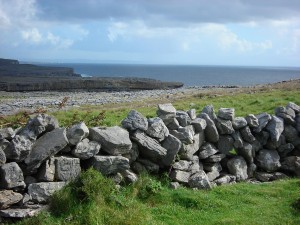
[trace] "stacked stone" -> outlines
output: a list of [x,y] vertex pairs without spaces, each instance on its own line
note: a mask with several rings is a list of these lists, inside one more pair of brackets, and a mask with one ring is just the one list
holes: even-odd
[[139,174],[145,171],[152,173],[168,171],[172,180],[171,187],[185,186],[197,189],[209,189],[216,185],[254,179],[261,181],[270,181],[291,176],[300,176],[300,107],[293,103],[288,103],[286,107],[279,107],[275,109],[275,116],[264,113],[242,117],[235,117],[235,112],[233,108],[220,108],[216,115],[212,105],[205,106],[198,116],[196,110],[180,111],[175,109],[172,104],[158,104],[157,117],[148,119],[135,110],[130,111],[126,118],[122,122],[122,127],[98,127],[88,128],[83,122],[76,124],[69,128],[60,128],[56,119],[45,114],[41,114],[28,121],[25,127],[15,130],[11,128],[0,129],[0,217],[24,217],[33,215],[42,208],[36,204],[46,204],[53,192],[60,189],[69,181],[77,178],[82,169],[93,167],[104,175],[112,178],[116,184],[136,182]]

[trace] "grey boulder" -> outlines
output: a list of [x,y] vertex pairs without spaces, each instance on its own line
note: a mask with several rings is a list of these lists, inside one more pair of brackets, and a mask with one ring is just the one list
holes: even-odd
[[5,151],[7,158],[13,160],[17,162],[20,162],[24,160],[30,153],[32,149],[32,142],[27,138],[23,136],[17,135],[12,139],[9,151]]
[[295,113],[300,113],[300,106],[292,102],[289,102],[286,107],[287,109],[291,109],[294,110]]
[[[38,180],[41,181],[47,182],[54,181],[55,171],[55,158],[53,157],[51,157],[45,161],[40,167],[38,171],[37,176]],[[25,182],[27,185],[26,179],[25,177]],[[29,182],[32,183],[36,183],[34,182]]]
[[250,128],[247,126],[245,127],[241,129],[240,128],[240,133],[243,140],[247,142],[252,143],[255,141],[255,138],[251,132]]
[[192,120],[196,119],[196,109],[191,109],[187,111],[188,114],[191,119]]
[[278,141],[280,136],[282,133],[284,129],[284,123],[282,118],[276,116],[272,116],[272,118],[269,122],[266,127],[266,129],[270,134],[270,136],[271,140],[276,141]]
[[227,165],[229,172],[236,177],[237,181],[239,181],[246,180],[248,177],[247,168],[247,164],[243,157],[241,156],[237,156],[228,160]]
[[8,208],[12,205],[16,203],[17,203],[23,199],[23,195],[19,193],[15,192],[11,190],[0,190],[0,209],[4,209]]
[[188,181],[188,185],[192,188],[203,189],[211,189],[212,187],[207,175],[204,171],[200,171],[196,173],[192,175],[191,175]]
[[218,146],[217,146],[219,151],[224,154],[228,155],[231,150],[233,149],[234,145],[234,139],[229,135],[220,135],[219,141],[218,142]]
[[98,142],[93,141],[89,141],[89,139],[85,138],[77,144],[75,148],[73,149],[71,153],[76,157],[80,159],[85,160],[92,157],[97,154],[100,150],[101,146]]
[[280,168],[281,166],[280,161],[280,157],[277,151],[276,150],[272,150],[262,149],[264,150],[260,150],[256,158],[256,163],[259,168],[267,172],[274,172]]
[[204,113],[208,115],[210,119],[214,121],[217,117],[216,116],[215,114],[213,105],[206,105],[202,110],[201,114]]
[[0,167],[0,178],[1,182],[0,184],[0,188],[7,189],[11,189],[19,187],[23,188],[25,186],[23,173],[19,166],[16,162],[11,162],[5,164]]
[[201,118],[195,118],[195,119],[191,121],[191,126],[192,124],[194,128],[196,133],[199,133],[204,131],[207,125],[206,122],[206,120]]
[[66,129],[64,128],[57,128],[47,133],[40,138],[36,141],[32,148],[32,150],[28,156],[25,160],[25,162],[27,166],[26,170],[30,173],[34,173],[47,158],[56,154],[61,150],[68,144],[68,140],[66,136]]
[[59,181],[68,181],[73,180],[79,176],[81,171],[80,163],[80,159],[79,158],[75,158],[60,156],[62,157],[55,157],[55,179]]
[[232,126],[232,122],[228,120],[225,120],[218,118],[215,120],[215,124],[218,130],[219,134],[223,135],[227,134],[231,134],[235,131],[234,130]]
[[259,124],[258,120],[256,116],[252,114],[248,114],[245,118],[249,127],[254,128],[259,126]]
[[256,116],[256,117],[258,120],[259,125],[252,130],[257,133],[258,133],[262,131],[266,126],[271,119],[272,118],[271,115],[270,115],[267,113],[262,113],[257,115]]
[[156,140],[146,135],[144,132],[137,130],[131,137],[133,141],[135,141],[139,146],[139,151],[141,155],[155,163],[160,162],[167,154],[167,150],[161,146],[159,142]]
[[214,121],[205,113],[201,113],[198,117],[199,117],[205,120],[207,125],[205,131],[205,139],[209,142],[215,143],[218,142],[219,138],[219,134],[215,125]]
[[10,127],[6,128],[4,128],[0,129],[0,140],[1,140],[5,139],[10,140],[14,137],[15,133],[13,129]]
[[182,127],[178,128],[178,130],[171,130],[170,133],[171,134],[177,138],[182,142],[186,144],[192,144],[194,140],[194,137],[195,133],[194,129],[192,125],[188,125],[190,126]]
[[207,143],[206,143],[202,146],[201,147],[199,151],[199,158],[201,159],[205,159],[217,153],[218,151],[213,144]]
[[134,131],[138,129],[144,131],[146,131],[148,128],[148,123],[147,118],[145,118],[142,114],[135,110],[131,110],[128,114],[127,116],[121,123],[123,127],[124,128],[130,131]]
[[275,108],[275,115],[282,118],[287,124],[294,124],[295,122],[295,112],[292,108],[288,108],[280,106],[280,107]]
[[84,122],[82,122],[77,124],[76,124],[72,126],[72,127],[67,130],[67,136],[68,140],[71,145],[75,145],[85,138],[89,135],[89,130],[87,126],[86,126]]
[[90,140],[95,141],[101,144],[101,149],[111,155],[117,155],[129,153],[132,147],[132,144],[130,140],[128,131],[120,127],[116,126],[112,127],[107,127],[97,128],[99,127],[90,128],[90,132],[89,137]]
[[235,117],[232,122],[233,128],[236,130],[240,129],[246,126],[247,126],[247,122],[245,118],[241,117]]
[[235,109],[233,108],[220,108],[218,112],[218,117],[224,120],[228,120],[232,121],[234,119],[235,115]]
[[146,134],[150,136],[151,137],[155,138],[160,142],[164,140],[169,134],[169,130],[168,129],[164,123],[161,118],[157,117],[155,118],[148,119],[148,128],[146,132]]
[[176,114],[176,118],[179,123],[180,126],[184,127],[190,125],[191,121],[191,119],[188,113],[184,111],[177,111]]
[[157,113],[158,117],[159,117],[165,121],[166,120],[171,119],[176,117],[176,110],[172,104],[170,103],[166,103],[168,104],[158,104],[158,108]]
[[87,163],[88,167],[92,167],[100,172],[104,175],[110,175],[115,174],[119,172],[121,172],[130,168],[129,161],[128,159],[122,156],[103,156],[97,155],[87,160]]
[[63,188],[64,187],[66,183],[64,182],[42,182],[40,183],[34,183],[29,185],[28,188],[28,193],[33,201],[37,203],[48,203],[50,197],[54,192],[59,190]]
[[57,119],[46,114],[40,114],[38,115],[32,119],[29,120],[25,127],[18,131],[17,134],[25,137],[31,140],[35,140],[41,135],[46,132],[49,132],[59,127],[59,125]]
[[166,166],[170,166],[175,159],[176,156],[180,149],[182,144],[180,140],[174,136],[170,134],[161,144],[163,148],[165,148],[167,151],[167,153],[165,157],[161,160],[160,165],[162,167]]
[[172,170],[171,174],[170,175],[170,179],[171,177],[172,181],[174,181],[182,183],[188,183],[189,181],[189,179],[191,175],[191,173],[189,172],[178,170]]
[[4,165],[6,162],[6,157],[5,153],[1,148],[0,151],[0,166]]

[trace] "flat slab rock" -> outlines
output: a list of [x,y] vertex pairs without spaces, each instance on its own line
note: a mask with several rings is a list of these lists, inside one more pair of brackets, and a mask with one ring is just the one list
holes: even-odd
[[49,199],[49,198],[54,192],[59,190],[65,186],[66,184],[66,182],[42,182],[40,183],[34,183],[29,185],[28,188],[28,194],[31,196],[32,200],[33,201],[37,203],[47,203]]
[[29,217],[32,217],[38,214],[40,211],[45,210],[49,207],[46,205],[42,205],[44,206],[39,206],[35,208],[17,208],[2,210],[0,210],[0,216],[6,218],[12,218],[21,219]]
[[19,193],[15,192],[11,190],[1,190],[0,193],[0,209],[4,209],[8,208],[12,205],[16,203],[17,203],[23,199],[23,195]]
[[117,155],[129,153],[132,147],[132,143],[130,140],[128,131],[120,127],[116,126],[112,127],[98,127],[90,128],[89,131],[90,132],[89,136],[89,140],[99,142],[101,145],[102,150],[106,152],[111,155]]

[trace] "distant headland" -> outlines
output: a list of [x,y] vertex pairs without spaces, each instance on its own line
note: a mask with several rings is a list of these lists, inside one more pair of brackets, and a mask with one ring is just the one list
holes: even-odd
[[155,79],[139,78],[121,78],[99,77],[83,77],[79,74],[74,73],[73,68],[63,67],[40,66],[31,64],[21,64],[18,60],[10,59],[0,59],[0,91],[67,91],[78,90],[93,91],[97,90],[106,91],[113,91],[128,90],[128,91],[137,90],[172,89],[182,87],[184,83],[178,82],[163,82]]

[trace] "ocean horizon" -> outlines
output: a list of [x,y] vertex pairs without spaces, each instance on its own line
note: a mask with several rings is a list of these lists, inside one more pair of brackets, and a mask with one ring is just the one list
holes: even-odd
[[117,64],[83,63],[38,63],[38,65],[69,67],[73,68],[75,73],[81,74],[84,77],[133,77],[157,79],[157,80],[166,81],[182,82],[186,86],[202,86],[225,85],[250,86],[261,84],[273,83],[293,79],[300,79],[300,68],[296,67],[280,67],[258,66],[226,66],[192,65],[159,65],[137,64]]

